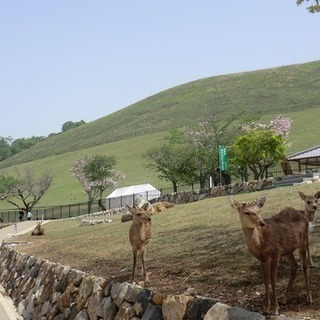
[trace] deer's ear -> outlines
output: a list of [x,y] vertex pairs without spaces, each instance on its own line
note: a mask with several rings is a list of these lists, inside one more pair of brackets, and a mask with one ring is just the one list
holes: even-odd
[[266,196],[265,195],[258,197],[258,199],[256,201],[259,208],[262,208],[264,205],[266,201]]
[[320,191],[318,191],[315,195],[315,196],[318,200],[320,197]]
[[238,209],[240,205],[240,203],[236,200],[230,197],[227,197],[229,202],[231,206],[232,207],[236,209]]
[[[302,200],[303,200],[307,197],[306,196],[303,192],[299,191],[298,192]],[[320,194],[319,195],[320,197]]]

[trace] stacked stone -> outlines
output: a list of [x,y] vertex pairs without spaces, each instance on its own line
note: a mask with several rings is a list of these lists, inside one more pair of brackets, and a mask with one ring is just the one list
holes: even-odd
[[156,293],[143,287],[126,282],[122,283],[87,274],[78,270],[20,253],[16,248],[4,242],[1,247],[0,257],[1,261],[0,270],[0,282],[17,307],[18,313],[26,320],[52,320],[63,320],[67,319],[82,320],[98,319],[109,320],[163,320],[180,319],[199,320],[224,319],[228,320],[241,319],[265,319],[260,314],[252,313],[240,308],[234,308],[220,303],[216,300],[204,297],[187,295],[175,295]]
[[79,226],[89,226],[101,224],[110,223],[113,221],[109,219],[97,220],[90,220],[82,219]]

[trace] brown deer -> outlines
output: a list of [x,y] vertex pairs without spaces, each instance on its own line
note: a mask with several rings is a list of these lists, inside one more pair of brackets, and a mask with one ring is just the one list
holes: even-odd
[[269,284],[271,284],[273,296],[272,303],[274,314],[279,315],[279,308],[276,289],[276,282],[279,264],[281,257],[285,257],[289,262],[291,269],[291,274],[286,293],[286,300],[291,289],[297,273],[298,265],[293,254],[296,249],[298,249],[303,268],[307,291],[307,301],[312,304],[312,299],[309,287],[309,278],[306,259],[306,253],[308,245],[308,222],[304,215],[296,209],[289,207],[286,208],[270,218],[263,220],[259,213],[266,200],[266,196],[260,196],[257,200],[250,202],[239,202],[231,198],[228,199],[232,207],[238,210],[246,244],[251,254],[259,260],[263,271],[266,298],[265,303],[265,311],[269,314],[271,305],[270,300]]
[[144,282],[146,286],[149,282],[149,278],[146,272],[145,259],[146,251],[146,247],[151,237],[152,232],[151,215],[151,210],[145,210],[142,208],[137,208],[127,205],[128,209],[132,213],[133,217],[132,224],[129,231],[129,238],[132,249],[133,255],[133,265],[131,278],[131,282],[134,282],[134,278],[137,261],[137,257],[140,255],[142,272],[144,277]]
[[174,207],[174,203],[171,203],[167,201],[159,201],[161,202],[156,202],[152,204],[148,202],[142,205],[144,206],[140,207],[143,208],[145,210],[151,210],[151,212],[152,214],[161,212],[169,208],[170,208]]
[[38,222],[34,229],[32,231],[31,236],[38,236],[46,234],[44,232],[44,230],[42,226],[41,227],[42,222]]
[[[304,211],[301,211],[306,217],[309,223],[309,232],[310,234],[313,230],[315,222],[315,214],[318,207],[318,200],[320,197],[320,191],[319,191],[313,195],[305,195],[303,192],[299,191],[298,192],[301,198],[304,202],[304,207],[305,207]],[[307,251],[310,264],[311,267],[315,266],[314,265],[312,257],[310,253],[309,247],[308,245]]]

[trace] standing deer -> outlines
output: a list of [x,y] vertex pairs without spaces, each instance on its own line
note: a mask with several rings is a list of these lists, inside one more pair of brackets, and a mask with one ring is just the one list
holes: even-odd
[[[298,191],[299,194],[301,198],[304,202],[305,210],[301,212],[303,212],[303,213],[306,217],[309,223],[309,233],[311,233],[313,229],[315,221],[315,214],[318,207],[318,200],[320,197],[320,191],[319,191],[313,195],[308,196],[303,193],[304,192]],[[313,267],[314,265],[312,257],[309,250],[309,245],[307,250],[310,266]]]
[[270,302],[269,283],[271,282],[273,297],[272,303],[274,315],[279,315],[279,308],[276,289],[276,282],[279,264],[281,257],[285,257],[289,262],[291,269],[291,274],[286,293],[286,300],[291,289],[297,273],[298,265],[293,254],[296,249],[299,249],[299,253],[303,268],[306,285],[308,302],[312,304],[312,299],[309,287],[309,278],[306,259],[306,253],[308,245],[308,221],[300,211],[290,207],[285,208],[277,214],[268,219],[263,220],[259,213],[266,200],[266,196],[260,196],[257,200],[250,202],[239,202],[231,198],[228,199],[232,207],[238,211],[247,247],[251,254],[259,260],[263,271],[266,298],[265,303],[265,312],[270,313]]
[[146,251],[146,247],[151,237],[152,230],[151,217],[151,210],[145,210],[142,208],[137,208],[127,205],[128,209],[132,213],[133,217],[132,224],[129,231],[129,238],[131,245],[133,253],[133,265],[131,278],[131,282],[134,282],[134,277],[136,266],[137,261],[137,257],[140,256],[141,260],[141,266],[145,284],[149,284],[149,280],[146,272],[145,259]]
[[42,222],[38,222],[37,224],[32,231],[31,236],[37,236],[44,235],[44,230],[42,226],[41,227]]

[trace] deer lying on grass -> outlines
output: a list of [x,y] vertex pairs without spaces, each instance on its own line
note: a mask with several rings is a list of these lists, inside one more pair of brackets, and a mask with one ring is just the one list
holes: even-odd
[[279,308],[276,289],[276,282],[279,264],[281,257],[287,258],[291,268],[291,274],[286,293],[286,300],[291,289],[297,273],[298,265],[293,254],[296,249],[299,249],[299,253],[303,268],[306,285],[308,302],[312,304],[312,299],[309,287],[309,278],[306,259],[306,253],[308,246],[308,222],[304,215],[299,211],[293,208],[287,207],[277,214],[268,219],[263,220],[259,213],[266,200],[265,196],[261,196],[257,200],[250,202],[239,202],[231,198],[229,200],[231,206],[239,212],[242,228],[247,246],[251,254],[259,260],[263,271],[266,298],[265,303],[265,312],[270,313],[270,302],[269,283],[271,282],[273,297],[272,301],[273,311],[275,315],[279,315]]
[[38,222],[34,229],[32,231],[31,236],[38,236],[46,234],[44,232],[44,230],[42,226],[41,227],[42,222]]
[[140,256],[141,262],[142,273],[144,277],[144,282],[146,286],[149,282],[148,276],[146,272],[145,259],[146,251],[146,247],[151,237],[152,230],[151,217],[151,210],[145,210],[141,208],[137,208],[126,205],[133,216],[133,220],[129,232],[129,238],[133,253],[133,265],[131,278],[131,282],[134,282],[134,278],[137,261],[137,257]]
[[171,203],[167,201],[162,201],[160,202],[156,202],[152,204],[148,202],[143,205],[142,208],[145,210],[151,210],[151,212],[152,214],[161,212],[169,208],[170,208],[174,207],[174,203]]
[[[311,233],[313,229],[315,220],[315,214],[318,207],[318,200],[320,197],[320,191],[319,191],[314,195],[308,196],[303,193],[304,192],[298,191],[299,194],[301,198],[304,202],[305,210],[301,211],[306,217],[309,223],[309,233]],[[312,257],[309,250],[309,245],[307,250],[310,266],[313,267],[314,265]]]

